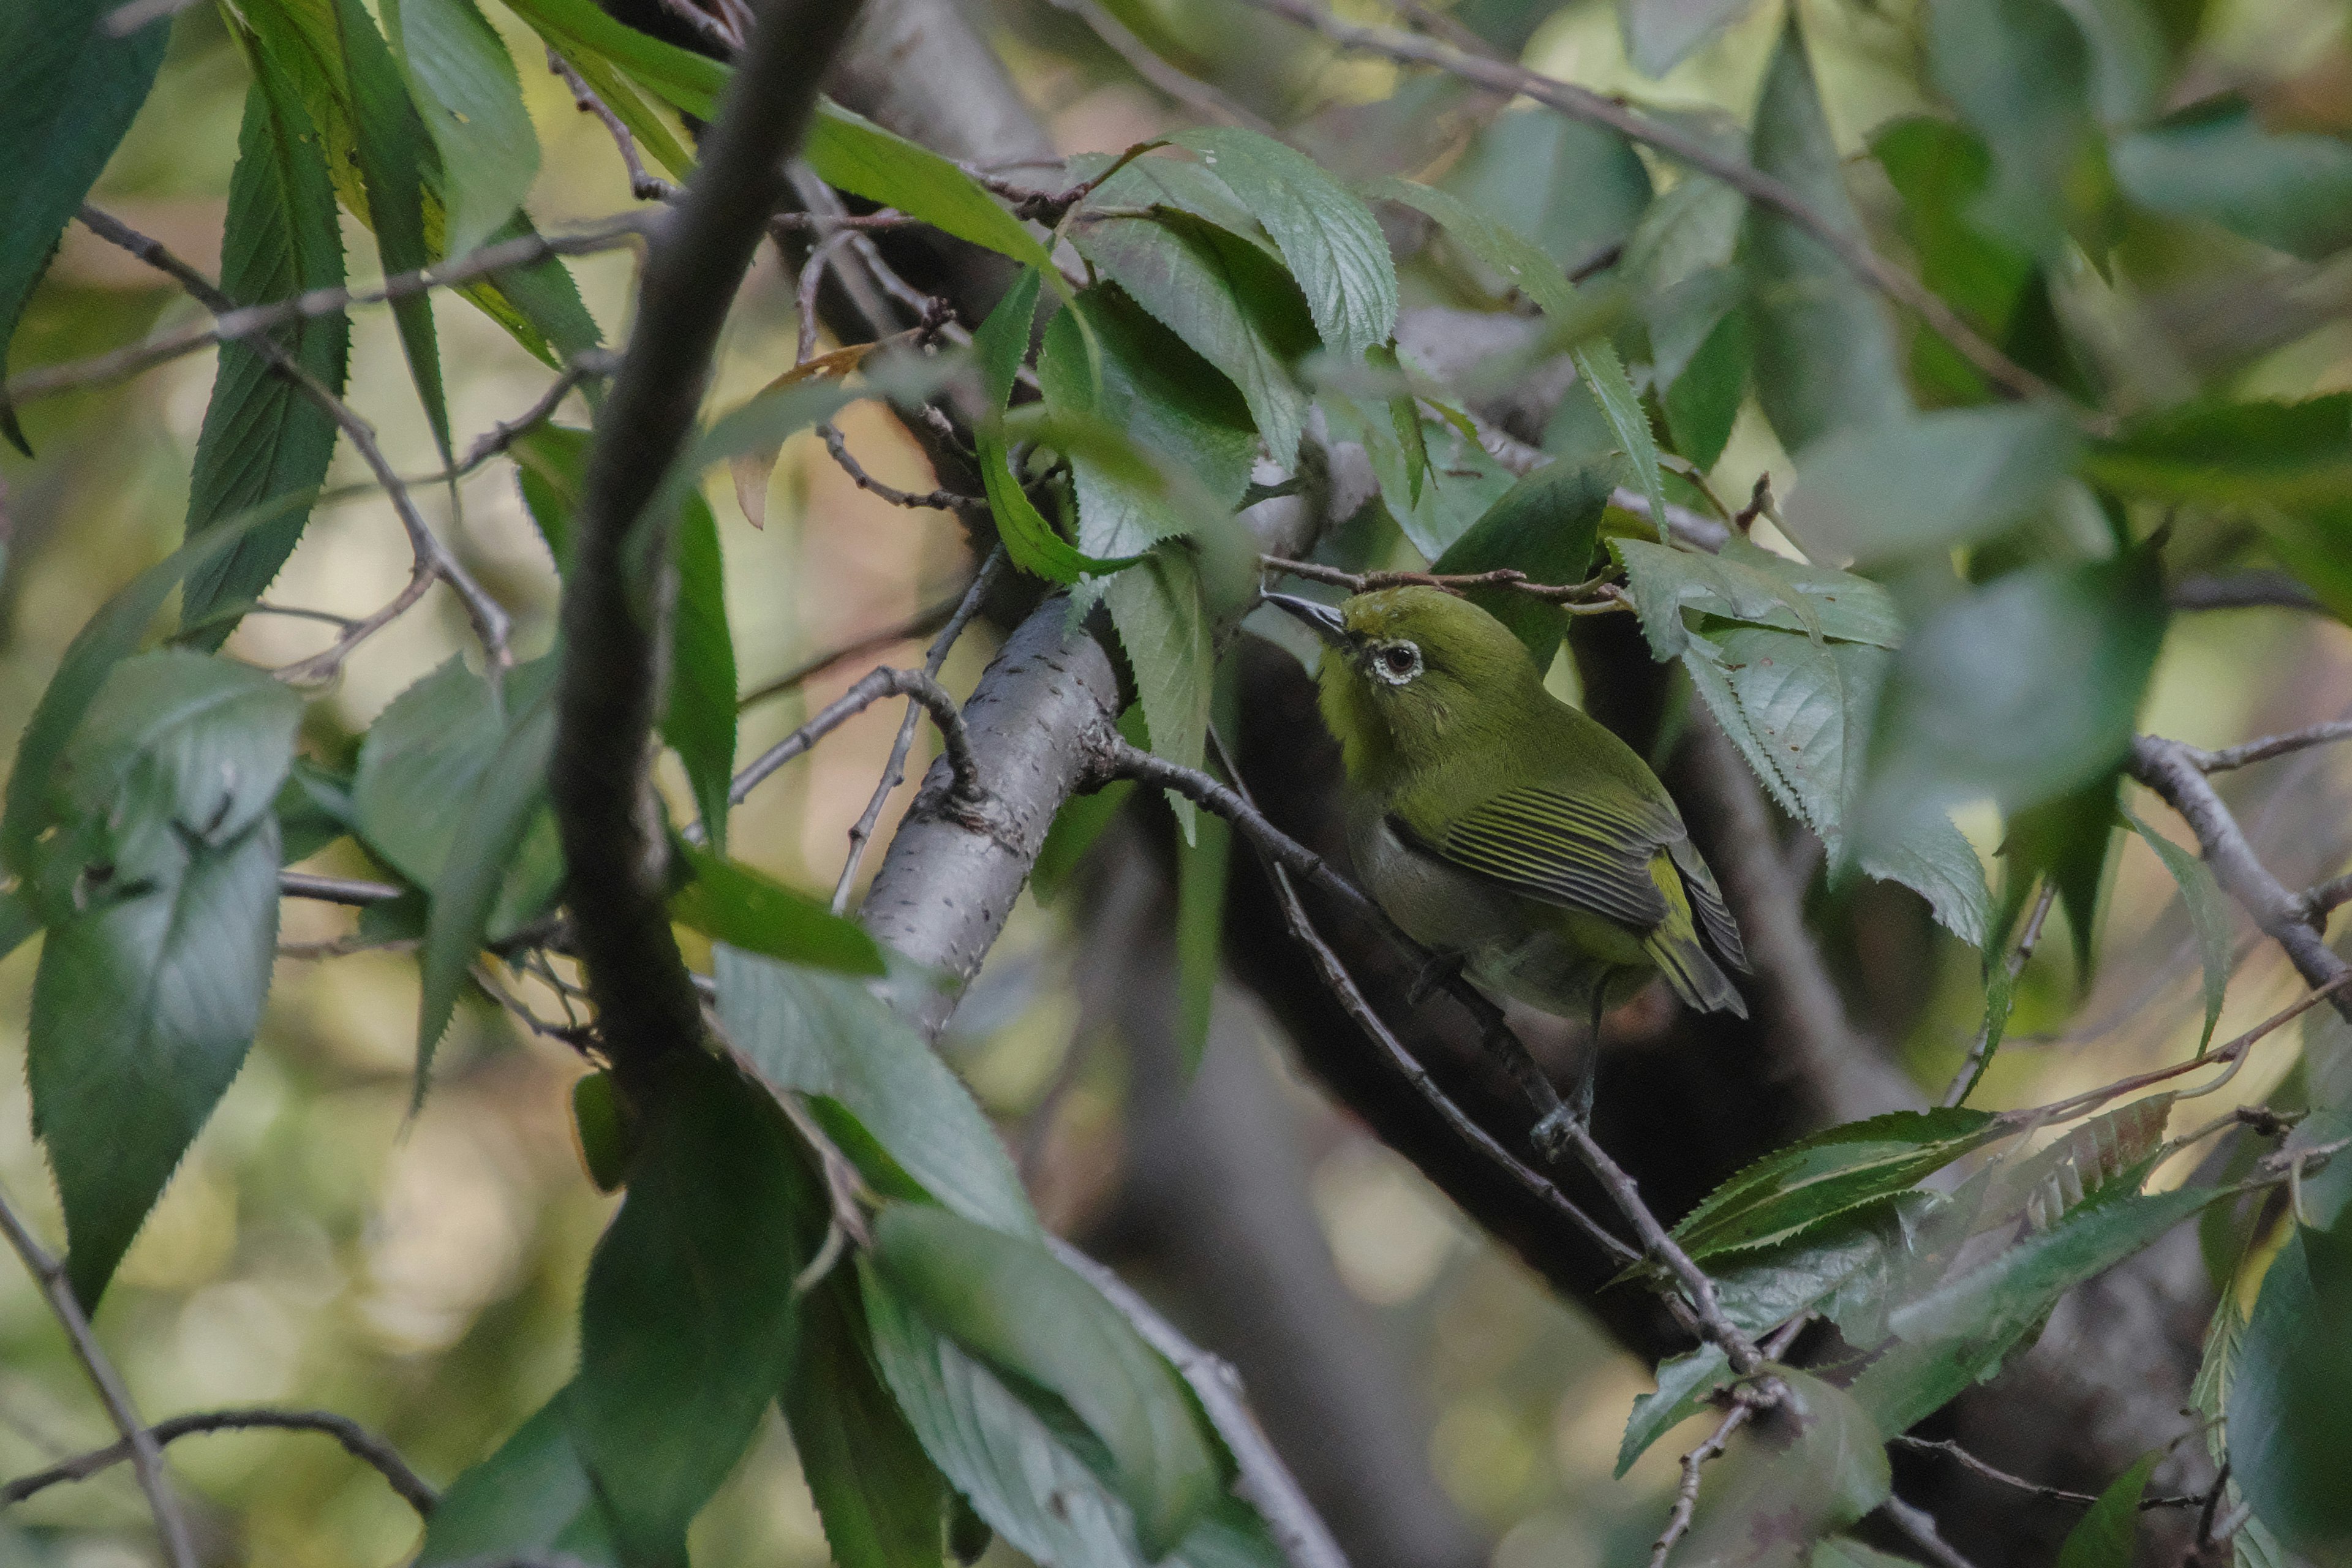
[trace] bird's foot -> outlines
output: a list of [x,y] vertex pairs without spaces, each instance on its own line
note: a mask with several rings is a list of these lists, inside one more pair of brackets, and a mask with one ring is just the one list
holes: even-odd
[[1433,955],[1421,965],[1408,989],[1408,1005],[1416,1008],[1440,992],[1448,989],[1463,976],[1465,955],[1454,953]]
[[1561,1104],[1546,1114],[1532,1129],[1529,1138],[1538,1152],[1547,1162],[1558,1163],[1570,1152],[1574,1133],[1584,1131],[1589,1123],[1590,1107]]

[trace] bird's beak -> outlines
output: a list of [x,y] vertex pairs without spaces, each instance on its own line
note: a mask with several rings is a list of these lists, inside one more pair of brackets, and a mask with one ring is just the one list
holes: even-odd
[[1329,605],[1300,596],[1278,593],[1265,593],[1262,596],[1266,603],[1273,605],[1293,616],[1313,629],[1327,644],[1336,647],[1347,647],[1349,640],[1341,616],[1337,609]]

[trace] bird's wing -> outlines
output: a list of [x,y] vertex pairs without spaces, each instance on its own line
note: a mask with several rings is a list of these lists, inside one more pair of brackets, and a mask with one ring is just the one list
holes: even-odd
[[1405,828],[1410,837],[1454,865],[1501,883],[1514,892],[1547,903],[1594,911],[1644,931],[1665,920],[1669,908],[1650,868],[1656,849],[1685,836],[1672,810],[1645,802],[1530,785],[1494,795],[1454,820],[1439,837]]
[[1749,972],[1740,934],[1711,872],[1696,847],[1685,838],[1673,841],[1667,846],[1700,925],[1715,952],[1733,967],[1745,973]]

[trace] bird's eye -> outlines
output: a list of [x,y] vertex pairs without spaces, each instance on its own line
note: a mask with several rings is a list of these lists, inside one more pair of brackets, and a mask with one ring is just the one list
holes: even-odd
[[1389,644],[1378,649],[1374,657],[1375,672],[1387,683],[1401,686],[1412,680],[1421,672],[1423,662],[1419,648],[1412,642],[1401,641]]

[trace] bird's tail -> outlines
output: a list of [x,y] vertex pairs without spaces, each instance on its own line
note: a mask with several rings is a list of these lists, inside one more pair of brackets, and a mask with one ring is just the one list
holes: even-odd
[[1644,949],[1683,1002],[1699,1012],[1726,1011],[1743,1018],[1748,1015],[1744,999],[1700,935],[1699,921],[1675,862],[1663,856],[1653,863],[1654,875],[1668,904],[1668,915],[1644,938]]

